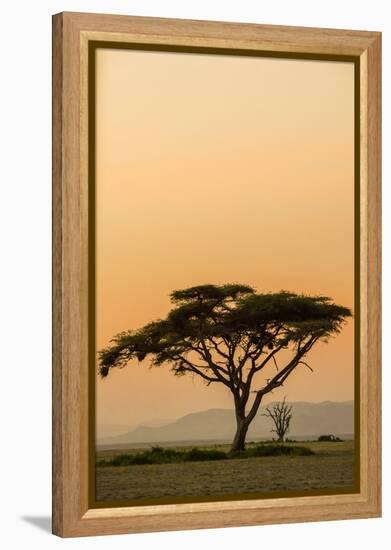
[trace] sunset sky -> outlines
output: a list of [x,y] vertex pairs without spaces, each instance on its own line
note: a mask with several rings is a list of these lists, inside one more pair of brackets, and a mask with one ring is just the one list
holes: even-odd
[[[166,315],[170,307],[170,291],[200,284],[237,282],[252,285],[260,292],[285,290],[331,296],[336,302],[353,309],[354,293],[354,67],[352,63],[101,49],[97,51],[96,92],[96,326],[97,350],[108,345],[110,339],[120,331],[137,328]],[[149,369],[147,362],[111,372],[107,380],[97,380],[97,424],[136,425],[162,418],[173,419],[188,413],[215,407],[233,408],[231,396],[219,383],[206,388],[203,382],[190,376],[175,378],[167,367]],[[299,367],[281,390],[264,400],[316,401],[353,399],[354,390],[353,320],[328,344],[318,344],[307,357],[315,372]]]

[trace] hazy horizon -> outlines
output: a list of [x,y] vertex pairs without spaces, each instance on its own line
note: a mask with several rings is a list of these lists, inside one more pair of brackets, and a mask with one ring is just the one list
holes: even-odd
[[[234,407],[233,405],[230,407],[211,407],[207,409],[193,410],[188,412],[172,418],[156,418],[152,417],[142,422],[134,424],[103,422],[96,426],[119,426],[126,427],[131,426],[133,427],[141,425],[157,424],[162,425],[166,423],[174,422],[183,417],[190,415],[204,412],[217,409],[220,410],[232,410],[234,413]],[[332,400],[312,401],[308,400],[304,401],[289,401],[289,404],[301,403],[305,403],[318,404],[330,402],[335,403],[339,403],[354,402],[354,399],[348,399],[346,400]],[[263,404],[268,405],[279,401],[274,399],[268,400],[266,398]]]
[[[354,65],[343,62],[222,56],[104,49],[97,51],[96,92],[96,324],[97,350],[104,348],[115,334],[166,316],[170,308],[169,295],[172,290],[205,283],[220,284],[235,282],[252,285],[260,292],[288,291],[331,296],[335,302],[354,309]],[[233,408],[232,397],[219,383],[208,387],[195,377],[174,377],[168,366],[150,369],[147,363],[112,372],[106,380],[97,379],[96,423],[138,425],[162,418],[178,418],[192,412],[214,408]],[[339,334],[327,344],[320,343],[307,355],[314,372],[301,367],[289,378],[285,387],[266,397],[264,403],[280,400],[286,395],[289,401],[346,401],[354,399],[354,320],[350,320]]]
[[[231,440],[233,435],[235,427],[235,412],[233,408],[213,408],[205,410],[192,412],[181,417],[163,421],[130,425],[98,425],[97,430],[97,439],[103,445],[113,443],[114,445],[133,444],[140,442],[153,444],[174,441]],[[295,435],[319,436],[325,433],[331,433],[335,435],[348,434],[354,435],[354,400],[337,402],[327,401],[317,403],[303,402],[289,402],[292,407],[292,418],[290,434]],[[271,426],[270,419],[264,417],[261,410],[250,429],[248,438],[274,436],[269,433]]]

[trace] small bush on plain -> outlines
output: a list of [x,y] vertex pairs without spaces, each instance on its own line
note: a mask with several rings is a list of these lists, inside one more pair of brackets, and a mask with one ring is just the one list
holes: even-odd
[[307,447],[301,446],[291,446],[280,444],[268,444],[264,445],[258,445],[252,449],[248,449],[246,452],[248,457],[277,456],[307,456],[316,454],[312,450]]
[[327,434],[329,435],[323,435],[319,436],[318,441],[323,442],[341,442],[342,440],[338,437],[332,434]]
[[224,451],[214,450],[203,450],[196,448],[191,449],[191,450],[184,453],[184,461],[199,461],[216,460],[220,460],[228,458]]

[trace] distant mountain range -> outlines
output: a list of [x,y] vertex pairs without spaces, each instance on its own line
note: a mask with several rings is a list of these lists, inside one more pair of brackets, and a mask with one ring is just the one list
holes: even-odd
[[[211,409],[189,414],[167,424],[158,426],[139,426],[126,432],[110,437],[100,437],[97,442],[100,447],[112,447],[138,444],[160,444],[169,442],[214,441],[231,441],[235,430],[235,415],[233,410],[227,409]],[[313,437],[323,434],[345,435],[354,433],[354,401],[338,402],[325,401],[320,403],[300,402],[292,402],[292,420],[289,434],[290,438],[309,436]],[[273,437],[274,434],[270,431],[273,427],[271,419],[263,416],[264,408],[261,408],[249,429],[247,440]],[[105,433],[103,429],[98,429],[98,433]]]
[[[99,424],[97,428],[97,436],[99,440],[108,438],[123,434],[132,431],[138,427],[137,425],[111,424]],[[158,419],[148,421],[143,424],[143,426],[148,427],[158,427],[166,425],[170,423],[174,422],[174,419],[168,418],[163,419],[156,420]]]

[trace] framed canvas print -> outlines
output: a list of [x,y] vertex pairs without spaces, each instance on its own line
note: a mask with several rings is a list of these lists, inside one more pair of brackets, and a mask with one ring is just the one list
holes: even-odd
[[53,532],[61,537],[371,517],[380,516],[380,33],[71,13],[61,13],[53,17]]

